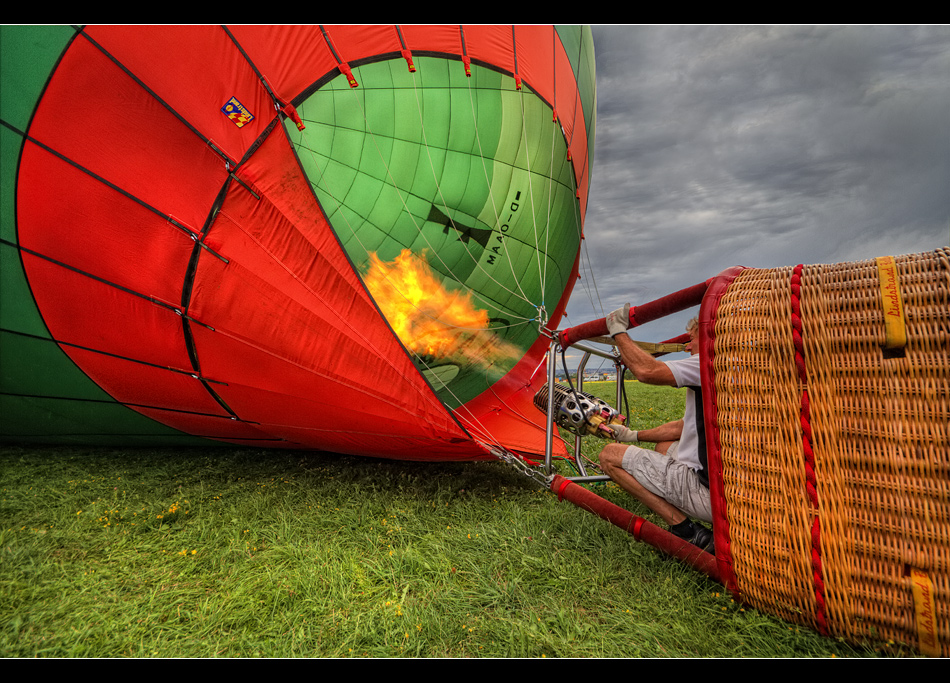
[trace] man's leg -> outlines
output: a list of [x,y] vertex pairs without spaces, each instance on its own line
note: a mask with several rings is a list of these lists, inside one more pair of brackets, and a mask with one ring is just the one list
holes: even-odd
[[623,459],[629,446],[620,442],[606,445],[599,457],[601,468],[615,482],[629,494],[641,502],[658,515],[669,525],[672,533],[708,552],[715,554],[712,532],[700,524],[693,522],[685,513],[662,497],[647,488],[623,467]]
[[686,520],[686,515],[664,499],[647,489],[633,476],[623,469],[622,464],[623,457],[628,447],[626,444],[612,443],[605,446],[601,453],[599,458],[602,470],[616,483],[629,494],[641,502],[658,515],[670,526],[674,526]]

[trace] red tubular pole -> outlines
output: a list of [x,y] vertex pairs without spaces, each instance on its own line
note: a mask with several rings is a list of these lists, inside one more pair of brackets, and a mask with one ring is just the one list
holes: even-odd
[[[642,305],[630,308],[630,327],[632,328],[671,314],[700,304],[710,281],[706,281],[670,294]],[[567,348],[578,341],[608,334],[606,319],[602,318],[563,330],[559,334],[559,342],[562,348]]]
[[556,474],[550,488],[558,494],[559,499],[566,499],[582,509],[595,514],[630,533],[639,541],[643,541],[663,552],[687,563],[721,584],[719,570],[715,557],[684,540],[638,516],[600,497],[586,489]]

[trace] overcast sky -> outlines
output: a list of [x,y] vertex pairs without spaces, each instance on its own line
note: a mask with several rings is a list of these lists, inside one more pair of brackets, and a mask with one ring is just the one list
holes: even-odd
[[[589,287],[592,279],[587,272],[576,286],[562,328],[589,320],[628,302],[635,305],[704,280],[735,264],[763,268],[849,261],[932,250],[950,243],[950,26],[594,26],[598,96],[595,161],[585,229],[587,253],[600,301]],[[637,328],[634,339],[657,341],[678,335],[693,311]]]

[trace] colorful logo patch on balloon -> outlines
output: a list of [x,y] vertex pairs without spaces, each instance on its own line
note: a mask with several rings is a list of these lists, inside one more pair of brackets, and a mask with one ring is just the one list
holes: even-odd
[[221,110],[239,129],[254,119],[254,115],[233,96],[222,108]]

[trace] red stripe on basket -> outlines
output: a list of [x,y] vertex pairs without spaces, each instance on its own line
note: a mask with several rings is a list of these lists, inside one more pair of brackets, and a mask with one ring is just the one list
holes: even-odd
[[805,458],[806,480],[806,491],[815,513],[811,534],[812,546],[811,550],[813,579],[816,603],[816,612],[817,628],[822,634],[828,635],[825,609],[824,586],[821,552],[820,519],[818,515],[818,494],[810,415],[810,406],[807,386],[808,376],[805,360],[800,307],[800,288],[803,265],[799,264],[793,271],[790,284],[791,296],[791,315],[793,342],[795,349],[795,361],[801,384],[800,422],[802,430],[802,445]]

